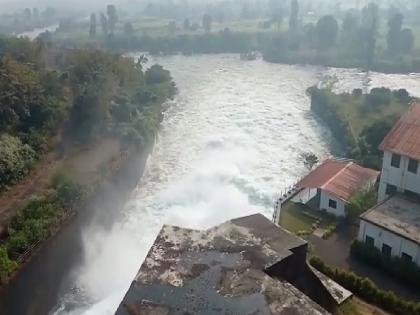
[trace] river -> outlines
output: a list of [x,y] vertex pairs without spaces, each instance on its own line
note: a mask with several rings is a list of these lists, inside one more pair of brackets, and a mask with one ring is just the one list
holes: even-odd
[[[372,73],[368,77],[357,70],[332,69],[271,64],[260,61],[242,61],[235,55],[186,56],[163,57],[153,60],[171,71],[180,93],[168,105],[159,138],[149,159],[142,179],[123,207],[106,215],[109,220],[77,220],[79,237],[58,237],[50,244],[48,249],[27,266],[23,274],[10,289],[3,309],[12,314],[40,314],[38,298],[47,294],[47,287],[53,284],[57,294],[44,300],[52,314],[113,314],[140,266],[162,224],[171,224],[194,228],[206,228],[232,218],[257,212],[272,217],[272,200],[276,193],[294,183],[306,171],[299,155],[310,150],[321,157],[340,153],[339,146],[335,144],[328,129],[310,111],[309,99],[305,92],[308,87],[319,82],[326,75],[335,75],[338,80],[336,87],[340,91],[358,87],[384,86],[394,88],[405,88],[412,94],[420,96],[420,75],[388,75]],[[66,265],[51,276],[48,271],[56,264]],[[78,259],[66,259],[73,252]]]

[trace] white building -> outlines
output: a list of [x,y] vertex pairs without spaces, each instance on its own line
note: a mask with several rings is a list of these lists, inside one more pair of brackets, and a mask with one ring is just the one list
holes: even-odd
[[363,189],[374,185],[380,173],[374,170],[362,167],[351,161],[347,160],[328,159],[312,171],[296,185],[298,193],[290,200],[293,202],[302,203],[318,209],[326,211],[337,216],[346,216],[345,209],[346,205],[356,193]]
[[403,195],[399,194],[381,203],[380,203],[372,209],[368,211],[361,216],[360,227],[358,236],[358,240],[374,246],[380,250],[384,255],[397,256],[408,261],[414,262],[420,266],[420,204],[412,201]]
[[378,196],[378,201],[380,202],[393,195],[397,192],[403,192],[409,195],[420,197],[420,170],[419,166],[420,156],[420,103],[412,106],[408,112],[402,116],[380,145],[380,149],[384,152],[383,159],[383,164],[380,184]]
[[358,240],[376,247],[385,255],[397,256],[420,265],[420,170],[419,166],[420,156],[420,104],[414,104],[407,113],[403,115],[381,143],[380,148],[384,153],[382,171],[379,188],[378,197],[379,204],[361,216]]

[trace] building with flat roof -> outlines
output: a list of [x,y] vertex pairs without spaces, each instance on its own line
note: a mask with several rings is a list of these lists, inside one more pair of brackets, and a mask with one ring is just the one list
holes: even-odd
[[410,199],[402,194],[398,194],[380,203],[370,210],[360,216],[360,227],[358,236],[358,240],[370,245],[377,247],[384,255],[395,256],[415,263],[420,266],[420,205],[418,201]]
[[140,314],[144,315],[195,314],[286,314],[319,315],[330,314],[336,307],[350,298],[352,294],[327,277],[312,269],[306,262],[307,242],[274,224],[262,215],[258,214],[232,220],[210,229],[201,231],[169,226],[164,226],[155,241],[117,311],[117,315]]
[[413,195],[420,195],[420,171],[419,167],[420,155],[420,102],[411,106],[410,110],[402,116],[392,129],[387,135],[381,143],[380,148],[383,152],[383,163],[380,183],[378,197],[379,202],[384,200],[397,192],[402,192]]
[[307,204],[320,210],[324,210],[337,216],[345,216],[345,206],[358,191],[372,186],[376,183],[379,176],[379,172],[371,169],[362,167],[350,160],[336,159],[327,159],[296,184],[296,188],[297,194],[290,200],[301,203]]

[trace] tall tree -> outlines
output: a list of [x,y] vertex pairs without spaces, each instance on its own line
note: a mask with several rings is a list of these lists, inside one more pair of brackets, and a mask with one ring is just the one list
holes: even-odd
[[191,26],[190,20],[187,18],[184,20],[183,26],[184,30],[188,30],[186,31],[190,30]]
[[212,18],[209,14],[205,14],[203,17],[202,25],[204,29],[207,33],[211,31],[212,22]]
[[375,55],[378,27],[378,22],[379,8],[377,4],[370,2],[367,6],[363,8],[362,17],[362,33],[364,38],[365,38],[363,47],[364,46],[366,61],[367,62],[366,67],[368,71],[373,63]]
[[131,22],[128,22],[124,24],[124,32],[127,36],[132,37],[134,34],[134,28]]
[[104,35],[108,35],[109,29],[108,24],[108,20],[105,14],[101,13],[100,18],[100,20],[102,31]]
[[94,13],[93,12],[90,16],[90,28],[89,32],[90,38],[92,38],[96,37],[97,27],[97,23],[96,14]]
[[298,0],[291,0],[291,12],[289,22],[289,28],[291,32],[295,32],[297,30],[298,24],[299,5]]
[[338,33],[338,24],[336,19],[332,15],[328,15],[323,17],[317,22],[316,27],[317,35],[319,43],[321,49],[326,49],[330,48],[334,46],[336,42]]
[[115,31],[115,27],[118,20],[117,11],[115,5],[110,4],[107,7],[108,23],[110,31],[113,34]]
[[390,18],[388,22],[388,26],[389,28],[387,36],[387,42],[388,50],[392,53],[398,53],[401,49],[400,45],[400,41],[402,29],[403,20],[403,16],[401,13],[397,13]]

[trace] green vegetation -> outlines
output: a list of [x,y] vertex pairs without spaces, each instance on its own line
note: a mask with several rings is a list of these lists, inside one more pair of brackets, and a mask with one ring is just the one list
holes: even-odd
[[381,157],[379,149],[379,144],[401,115],[408,110],[410,103],[412,99],[405,90],[398,90],[392,91],[385,88],[374,88],[367,94],[363,94],[360,89],[356,89],[351,93],[334,94],[329,88],[321,89],[312,86],[308,91],[311,96],[311,109],[324,120],[324,121],[330,128],[337,139],[340,139],[346,150],[348,156],[367,166],[380,169]]
[[[43,40],[32,42],[25,39],[0,38],[0,98],[2,102],[0,110],[0,191],[7,189],[28,174],[36,161],[50,151],[59,147],[62,157],[69,152],[73,153],[85,147],[91,147],[106,139],[115,139],[122,147],[139,148],[144,149],[153,144],[162,117],[163,103],[177,92],[169,72],[157,64],[144,71],[142,66],[147,60],[143,57],[136,62],[132,59],[90,49],[76,50],[64,50],[48,47]],[[48,237],[69,211],[75,208],[81,199],[81,187],[63,176],[56,176],[52,182],[52,188],[29,202],[12,217],[0,242],[0,278],[4,278],[16,268],[18,262],[40,242]],[[112,6],[109,10],[109,16],[113,16]],[[113,21],[111,17],[111,31]]]
[[352,222],[354,222],[358,219],[361,214],[370,209],[377,204],[377,192],[376,187],[372,187],[366,188],[359,191],[351,198],[349,203],[347,204],[345,209],[347,218]]
[[280,220],[280,225],[295,234],[302,236],[311,234],[318,227],[327,229],[325,237],[328,238],[335,231],[338,221],[336,217],[325,212],[315,210],[303,204],[290,201],[282,205]]
[[357,240],[354,240],[351,246],[351,254],[358,259],[370,265],[380,269],[397,280],[418,290],[420,289],[420,267],[411,261],[404,260],[398,257],[394,257],[383,255],[380,250],[375,247],[370,246]]
[[82,197],[82,191],[81,187],[62,176],[57,176],[53,181],[53,186],[48,193],[32,200],[13,217],[7,226],[6,233],[0,241],[0,276],[4,282],[7,276],[17,268],[19,259],[29,250],[39,242],[45,239],[52,233],[52,229],[59,223],[65,213],[67,213],[76,206]]
[[394,293],[390,291],[385,291],[380,289],[369,279],[360,277],[351,272],[338,269],[333,269],[328,266],[318,257],[312,257],[310,260],[310,264],[315,268],[341,285],[363,299],[383,309],[391,312],[397,315],[420,315],[420,303],[405,300],[399,297]]
[[283,205],[281,210],[280,225],[288,230],[293,233],[300,235],[306,235],[311,234],[314,229],[315,224],[317,223],[317,219],[311,216],[305,214],[312,210],[301,203],[288,202]]
[[[64,135],[63,144],[91,144],[104,136],[121,138],[125,143],[144,147],[153,142],[161,117],[162,103],[174,94],[175,88],[169,73],[159,66],[153,66],[144,73],[141,62],[136,64],[134,60],[90,49],[80,50],[62,50],[48,49],[42,41],[33,42],[23,39],[0,38],[0,96],[2,103],[0,110],[0,191],[4,190],[18,181],[28,173],[36,160],[55,145],[53,137],[61,133]],[[65,126],[63,131],[60,126]]]

